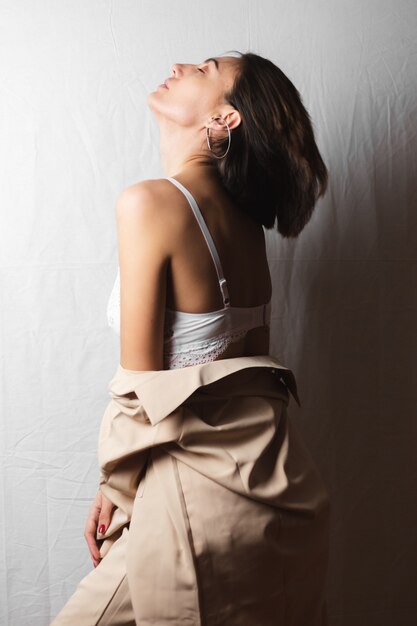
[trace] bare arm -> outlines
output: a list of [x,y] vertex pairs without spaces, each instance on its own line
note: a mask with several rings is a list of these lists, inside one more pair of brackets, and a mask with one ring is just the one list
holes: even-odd
[[121,310],[120,337],[120,363],[123,368],[136,370],[163,370],[163,334],[166,294],[166,279],[169,256],[168,244],[169,238],[163,217],[164,213],[151,181],[144,181],[126,188],[119,197],[116,208],[119,254],[120,276],[120,306]]
[[[119,250],[121,293],[121,365],[127,369],[142,370],[156,370],[163,369],[163,328],[165,309],[166,272],[169,256],[166,245],[170,240],[167,233],[168,228],[165,224],[162,208],[152,184],[145,181],[124,189],[118,200],[116,210]],[[109,526],[115,506],[99,490],[90,508],[84,534],[95,568],[101,560],[100,549],[100,537]]]

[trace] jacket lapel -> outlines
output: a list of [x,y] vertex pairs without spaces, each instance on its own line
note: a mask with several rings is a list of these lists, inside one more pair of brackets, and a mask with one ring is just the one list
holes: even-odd
[[142,371],[128,370],[119,364],[115,375],[108,386],[111,394],[122,395],[131,391],[135,392],[146,412],[152,425],[156,424],[169,415],[193,393],[196,389],[214,382],[239,370],[247,368],[260,367],[270,368],[278,372],[282,381],[288,388],[298,405],[300,406],[295,378],[292,371],[278,362],[276,358],[270,355],[258,355],[260,356],[236,357],[170,370]]

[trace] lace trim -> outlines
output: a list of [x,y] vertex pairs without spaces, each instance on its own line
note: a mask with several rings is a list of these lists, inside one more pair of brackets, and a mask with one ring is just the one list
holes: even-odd
[[228,334],[215,340],[200,341],[188,344],[183,351],[171,352],[167,350],[164,351],[164,367],[167,369],[174,369],[213,361],[226,350],[230,343],[237,341],[247,333],[247,330],[243,330]]

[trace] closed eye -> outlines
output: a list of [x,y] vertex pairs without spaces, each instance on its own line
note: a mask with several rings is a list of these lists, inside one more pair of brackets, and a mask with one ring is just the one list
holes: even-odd
[[202,68],[197,68],[198,70],[199,71],[203,73],[205,73],[204,70],[200,69]]

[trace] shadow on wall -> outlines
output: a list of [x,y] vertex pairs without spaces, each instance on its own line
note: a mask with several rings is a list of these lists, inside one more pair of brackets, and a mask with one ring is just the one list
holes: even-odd
[[[414,493],[417,480],[416,447],[416,426],[417,282],[415,253],[417,249],[416,174],[410,147],[399,140],[396,146],[391,144],[393,128],[384,138],[370,121],[370,134],[357,140],[359,158],[340,163],[327,161],[330,173],[328,194],[317,205],[312,219],[296,241],[279,240],[279,259],[268,250],[275,287],[271,333],[271,351],[294,371],[299,385],[301,409],[291,402],[290,413],[296,422],[320,470],[332,500],[331,541],[327,598],[331,626],[410,626],[415,623],[415,613],[404,611],[414,594],[417,556],[416,543],[417,504]],[[276,235],[267,230],[270,249]],[[342,616],[336,606],[349,607]]]

